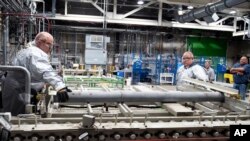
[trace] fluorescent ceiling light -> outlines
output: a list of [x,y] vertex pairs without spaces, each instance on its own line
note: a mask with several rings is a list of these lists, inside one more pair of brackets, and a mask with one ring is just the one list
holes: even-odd
[[144,4],[144,1],[142,0],[138,0],[137,4],[140,5]]
[[195,8],[192,6],[188,6],[187,8],[191,10],[191,9]]
[[183,15],[184,13],[184,11],[180,10],[178,10],[178,15]]
[[233,10],[228,13],[232,14],[236,14],[236,12],[237,11]]
[[178,8],[178,12],[177,10],[178,14],[179,15],[183,15],[184,12],[181,4],[180,6],[179,4]]

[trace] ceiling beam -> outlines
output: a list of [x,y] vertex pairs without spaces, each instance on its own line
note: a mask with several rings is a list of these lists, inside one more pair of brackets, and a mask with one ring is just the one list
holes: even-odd
[[158,0],[156,1],[160,2],[167,4],[178,5],[190,6],[197,7],[204,6],[202,5],[197,3],[185,2],[170,1],[168,1],[170,0]]
[[[221,25],[201,25],[197,23],[184,23],[184,24],[176,22],[163,21],[161,26],[164,27],[182,28],[191,29],[211,30],[218,31],[223,31],[234,32],[235,30],[233,26]],[[67,21],[86,22],[90,22],[102,23],[104,19],[104,17],[102,16],[98,16],[82,15],[68,14],[67,16],[59,14],[55,14],[57,15],[54,17],[47,17],[47,19],[56,20]],[[107,23],[119,24],[128,25],[132,25],[151,26],[159,26],[158,20],[137,19],[133,18],[116,19],[112,18],[111,18],[107,18]]]
[[104,12],[105,12],[102,8],[95,3],[96,2],[91,1],[90,3],[102,13],[105,14]]
[[158,15],[158,25],[161,26],[162,24],[162,13],[163,9],[162,11],[163,5],[163,3],[161,2],[159,2],[159,6]]
[[123,19],[141,10],[146,7],[147,7],[152,4],[156,3],[158,1],[151,1],[146,4],[142,5],[139,7],[121,16],[120,18]]

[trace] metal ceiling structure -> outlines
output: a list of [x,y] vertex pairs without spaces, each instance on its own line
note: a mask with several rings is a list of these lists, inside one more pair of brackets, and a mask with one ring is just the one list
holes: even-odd
[[[89,0],[63,0],[65,1],[57,0],[53,0],[57,2],[56,7],[52,7],[52,11],[57,11],[51,16],[46,17],[59,23],[66,22],[69,24],[69,20],[72,24],[69,26],[74,26],[74,23],[86,23],[113,24],[117,25],[138,26],[143,26],[164,27],[171,28],[194,29],[206,30],[231,32],[236,36],[241,34],[237,34],[239,29],[237,25],[240,21],[245,21],[247,15],[250,10],[249,6],[249,2],[245,0],[239,2],[235,2],[238,0],[224,0],[220,1],[210,0],[145,0],[143,5],[138,5],[137,1],[131,0],[95,0],[97,1]],[[214,5],[217,3],[224,3],[222,2],[232,3],[231,8],[225,6],[220,9],[213,10],[211,14],[205,16],[213,18],[212,14],[217,12],[219,20],[212,22],[206,22],[203,17],[191,18],[186,16],[185,18],[191,19],[186,22],[180,19],[192,11],[199,9],[201,9],[207,5]],[[180,12],[184,13],[184,16],[180,15]],[[189,9],[190,6],[192,6],[193,10]]]
[[[177,34],[185,36],[202,36],[219,37],[228,38],[230,35],[235,36],[239,36],[246,35],[250,37],[249,15],[250,9],[249,0],[170,0],[143,0],[144,4],[141,5],[137,4],[137,0],[49,0],[1,0],[0,3],[2,26],[2,45],[7,48],[10,46],[10,39],[16,39],[12,44],[18,47],[10,52],[14,52],[22,47],[27,41],[31,41],[36,33],[41,31],[58,32],[80,32],[82,31],[90,33],[107,34],[105,33],[118,32],[144,33],[163,34]],[[5,65],[7,58],[7,51],[4,47],[0,52],[3,53],[3,62]],[[216,19],[214,19],[213,15],[217,15]]]
[[189,12],[184,13],[184,14],[177,17],[177,21],[182,22],[180,23],[190,22],[196,19],[204,18],[210,16],[212,16],[214,13],[219,12],[227,8],[230,8],[234,6],[238,5],[242,3],[247,2],[247,0],[237,0],[239,1],[233,0],[223,0],[225,1],[220,1],[212,4],[208,4],[202,7],[198,8],[195,9]]
[[[75,28],[79,27],[83,27],[89,24],[99,27],[105,27],[109,28],[109,25],[115,25],[111,27],[116,28],[117,25],[134,26],[145,26],[169,28],[210,30],[213,31],[221,31],[232,32],[234,36],[242,35],[238,30],[242,32],[242,28],[239,28],[239,24],[244,26],[244,23],[248,23],[248,14],[250,10],[250,6],[248,0],[220,0],[222,1],[214,0],[144,0],[144,4],[138,5],[136,0],[54,0],[50,1],[38,0],[24,0],[22,4],[18,1],[3,0],[0,4],[2,8],[2,15],[6,14],[11,12],[14,16],[18,14],[36,17],[43,17],[43,20],[49,20],[53,22],[52,29],[54,24],[66,27],[70,26]],[[210,14],[204,13],[199,16],[195,15],[193,11],[198,12],[201,10],[206,9],[206,7],[210,7]],[[214,22],[207,22],[203,17],[213,18],[214,12],[219,16]],[[216,7],[217,3],[222,4],[230,3],[233,5],[227,6],[225,4],[223,8]],[[26,6],[22,9],[17,5],[19,5]]]

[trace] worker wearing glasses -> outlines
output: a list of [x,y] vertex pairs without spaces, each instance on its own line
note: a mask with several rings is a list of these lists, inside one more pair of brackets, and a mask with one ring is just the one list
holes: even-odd
[[183,66],[180,67],[177,71],[177,85],[181,84],[184,81],[181,81],[185,78],[192,78],[201,80],[206,81],[208,81],[208,78],[204,69],[199,65],[194,63],[194,57],[192,52],[188,51],[184,53],[182,57],[182,62]]
[[[68,90],[62,79],[52,67],[49,62],[49,56],[52,50],[53,44],[53,36],[47,32],[41,32],[36,35],[35,40],[31,42],[23,49],[18,52],[17,55],[12,62],[12,65],[25,67],[30,72],[31,78],[31,86],[32,90],[36,90],[37,91],[41,90],[44,86],[44,84],[50,84],[57,91],[57,95],[59,102],[66,102],[68,99],[68,93],[72,90]],[[11,112],[14,116],[25,113],[25,102],[23,97],[25,80],[24,73],[16,71],[11,71],[7,73],[7,75],[3,87],[3,93],[2,97],[3,101],[3,112]]]

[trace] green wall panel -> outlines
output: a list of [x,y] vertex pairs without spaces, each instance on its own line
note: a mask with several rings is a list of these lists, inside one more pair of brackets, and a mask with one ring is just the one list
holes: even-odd
[[227,44],[227,40],[225,39],[208,38],[206,37],[188,37],[187,40],[188,48],[193,52],[194,56],[213,56],[222,57],[226,57]]

